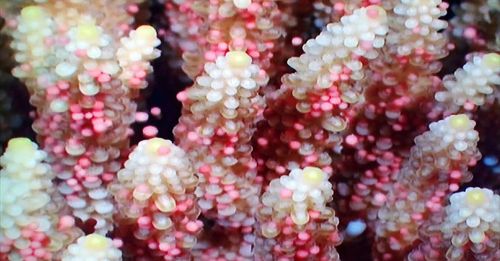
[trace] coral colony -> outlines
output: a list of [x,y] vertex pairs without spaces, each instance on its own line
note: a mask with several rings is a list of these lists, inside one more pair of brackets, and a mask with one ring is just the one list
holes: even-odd
[[[131,260],[284,261],[301,260],[413,260],[500,260],[500,4],[493,0],[446,1],[438,0],[11,0],[0,0],[2,74],[0,94],[1,165],[0,176],[0,260],[55,260],[72,261]],[[182,107],[180,114],[149,105],[154,91],[161,88],[175,96]],[[25,115],[16,109],[23,97],[12,91],[20,81],[30,95],[31,113]],[[149,124],[152,118],[174,118],[173,140],[159,132],[160,125]],[[182,88],[172,89],[154,80],[169,73]],[[18,130],[32,119],[32,136]]]

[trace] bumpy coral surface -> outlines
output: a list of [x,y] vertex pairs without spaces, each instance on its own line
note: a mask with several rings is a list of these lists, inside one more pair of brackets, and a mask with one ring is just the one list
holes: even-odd
[[500,162],[500,105],[499,2],[492,0],[145,0],[0,0],[0,153],[0,211],[0,261],[203,260],[211,261],[372,260],[388,261],[461,260],[500,260]]

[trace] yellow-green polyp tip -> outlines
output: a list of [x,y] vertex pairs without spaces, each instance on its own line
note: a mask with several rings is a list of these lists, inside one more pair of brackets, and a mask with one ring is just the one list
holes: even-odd
[[311,184],[318,184],[323,181],[325,175],[323,171],[321,169],[314,167],[305,167],[303,171],[303,176],[305,181]]
[[243,68],[247,67],[251,64],[252,60],[250,56],[244,52],[242,51],[231,51],[226,54],[226,57],[229,65],[234,68]]
[[87,24],[82,24],[78,26],[77,31],[77,38],[82,41],[93,42],[97,41],[99,39],[100,35],[99,30],[97,26],[91,23],[85,23]]
[[166,140],[159,138],[153,138],[149,140],[147,144],[147,148],[148,152],[153,153],[151,154],[156,154],[160,148],[167,145],[167,144]]
[[44,17],[44,13],[42,8],[37,6],[27,6],[21,10],[21,17],[26,20],[36,21]]
[[10,151],[15,152],[32,152],[35,150],[33,146],[33,143],[27,138],[12,138],[8,143],[8,147],[6,148]]
[[136,29],[136,31],[139,36],[139,37],[143,38],[147,40],[152,40],[156,39],[157,35],[156,31],[152,26],[146,25],[142,25]]
[[85,248],[89,250],[94,250],[98,251],[103,250],[109,247],[109,243],[106,237],[103,236],[98,234],[91,234],[86,237],[86,239],[84,243]]
[[486,196],[484,192],[480,190],[472,190],[467,192],[466,193],[466,200],[469,205],[474,206],[478,206],[484,204],[486,201]]
[[499,66],[500,68],[500,55],[496,53],[490,53],[483,56],[483,61],[486,66],[493,69],[498,69]]
[[457,115],[451,116],[450,121],[451,127],[458,130],[465,130],[469,127],[470,121],[468,117],[464,114],[459,114],[461,115]]

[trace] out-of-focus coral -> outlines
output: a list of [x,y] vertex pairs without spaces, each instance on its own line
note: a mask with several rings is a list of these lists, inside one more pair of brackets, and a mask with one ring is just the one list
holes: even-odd
[[379,210],[375,230],[374,256],[379,260],[399,260],[407,254],[418,237],[418,226],[435,213],[440,211],[450,192],[458,190],[460,185],[471,180],[472,176],[468,168],[475,165],[481,154],[477,151],[478,133],[474,130],[475,122],[470,120],[465,114],[450,116],[442,120],[430,124],[429,130],[415,139],[415,145],[412,149],[409,159],[405,162],[393,186],[388,195],[385,205]]
[[184,60],[183,69],[190,78],[194,79],[203,72],[204,63],[215,61],[217,57],[223,55],[229,51],[244,51],[250,55],[255,62],[270,75],[274,75],[275,66],[271,66],[271,61],[275,54],[279,53],[283,42],[282,39],[285,34],[285,26],[294,26],[294,17],[281,15],[282,11],[278,4],[279,0],[217,0],[213,1],[199,0],[171,0],[166,3],[167,14],[170,22],[171,33],[166,33],[166,38],[172,47],[178,49]]
[[254,132],[254,122],[257,116],[262,112],[264,104],[263,98],[258,94],[259,88],[267,82],[267,76],[257,65],[253,64],[250,56],[240,51],[232,51],[223,56],[218,57],[215,63],[207,63],[203,74],[197,78],[194,85],[178,95],[183,104],[183,113],[174,131],[179,146],[187,152],[194,165],[196,171],[200,177],[200,182],[196,194],[199,198],[198,204],[205,217],[215,220],[221,227],[239,229],[244,232],[251,232],[254,224],[254,214],[257,206],[260,189],[260,182],[256,174],[256,163],[251,154],[252,148],[250,141]]
[[112,229],[111,219],[114,207],[106,187],[114,178],[121,165],[121,158],[128,148],[129,125],[133,122],[136,106],[133,100],[139,90],[147,85],[145,77],[152,69],[148,62],[160,55],[154,47],[159,45],[155,30],[147,25],[130,32],[129,36],[120,39],[124,31],[118,27],[125,22],[123,12],[115,20],[101,19],[101,15],[108,16],[107,12],[88,12],[86,1],[48,1],[38,5],[28,6],[22,9],[15,30],[11,31],[14,39],[12,46],[16,52],[16,60],[19,64],[13,71],[13,75],[25,82],[32,96],[30,102],[37,108],[37,117],[33,126],[43,149],[49,153],[50,161],[60,181],[59,190],[66,198],[67,204],[74,209],[73,214],[84,221],[90,218],[97,220],[96,229],[103,233]]
[[[110,189],[117,202],[119,221],[120,226],[130,226],[134,239],[142,241],[150,248],[146,251],[153,257],[165,260],[190,260],[190,251],[197,242],[196,237],[202,226],[202,222],[197,220],[200,213],[194,193],[198,180],[194,173],[186,153],[171,142],[160,138],[141,141],[137,147],[133,150],[125,164],[125,168],[119,171],[116,183],[112,185]],[[137,257],[136,249],[131,248],[132,256]]]
[[63,217],[63,198],[57,191],[51,180],[56,176],[49,164],[46,163],[47,153],[38,149],[37,145],[26,138],[14,138],[9,141],[6,151],[0,158],[0,217],[0,260],[43,260],[54,260],[58,258],[62,250],[75,238],[79,236],[79,230],[73,227],[75,221],[69,216]]
[[500,33],[499,29],[500,21],[500,4],[494,0],[472,0],[470,1],[463,1],[453,9],[455,16],[450,20],[451,28],[451,35],[453,36],[453,40],[459,47],[465,43],[473,50],[478,51],[487,50],[500,52]]
[[273,180],[261,198],[261,206],[257,213],[258,226],[256,244],[256,260],[340,260],[335,248],[341,241],[337,228],[338,220],[335,216],[335,211],[326,204],[332,200],[333,191],[332,185],[328,180],[328,175],[318,168],[308,167],[301,169],[293,169],[289,175]]
[[424,224],[421,234],[421,243],[418,248],[412,251],[407,259],[412,260],[498,260],[500,257],[500,251],[498,247],[500,243],[500,196],[488,189],[475,188],[471,187],[462,192],[452,194],[449,200],[450,204],[442,211]]
[[323,32],[314,39],[308,40],[303,47],[305,54],[289,59],[288,64],[297,71],[284,76],[281,88],[267,97],[268,107],[264,113],[265,119],[258,124],[258,133],[254,139],[257,145],[255,153],[261,174],[270,180],[284,174],[288,170],[310,166],[321,167],[329,176],[332,172],[332,161],[331,154],[339,151],[342,138],[341,133],[347,126],[347,112],[351,105],[361,100],[362,83],[365,78],[364,62],[375,59],[379,54],[378,49],[384,45],[384,37],[388,29],[386,23],[386,12],[378,6],[371,6],[355,10],[353,14],[342,18],[341,22],[329,24]]
[[77,239],[75,243],[68,246],[68,247],[63,254],[62,261],[78,261],[82,260],[89,261],[99,261],[103,260],[116,261],[122,261],[122,253],[111,239],[105,237],[99,234],[91,234],[89,235],[83,236]]

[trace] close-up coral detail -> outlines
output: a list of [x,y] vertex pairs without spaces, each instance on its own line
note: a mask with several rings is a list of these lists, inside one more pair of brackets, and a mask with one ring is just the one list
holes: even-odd
[[500,52],[500,5],[498,0],[0,0],[0,261],[117,261],[121,260],[242,261],[404,261],[500,261]]

